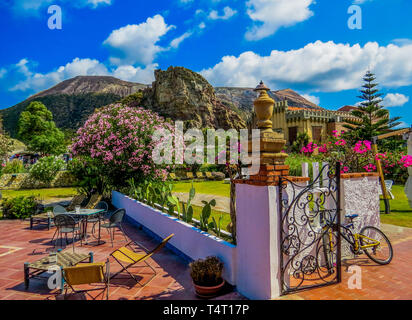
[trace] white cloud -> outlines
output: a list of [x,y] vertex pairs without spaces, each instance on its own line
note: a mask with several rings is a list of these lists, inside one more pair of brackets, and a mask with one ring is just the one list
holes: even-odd
[[321,104],[320,103],[320,98],[316,96],[307,94],[302,94],[301,96],[305,98],[307,100],[317,105]]
[[249,29],[245,35],[247,40],[254,41],[273,35],[279,28],[292,26],[308,19],[314,14],[309,8],[311,4],[315,2],[315,0],[248,0],[246,4],[247,8],[247,13],[254,22],[254,25]]
[[4,68],[1,68],[0,71],[0,78],[3,78],[7,72],[8,71]]
[[68,63],[64,66],[59,67],[58,69],[44,74],[40,73],[35,73],[30,70],[30,63],[27,59],[23,59],[13,67],[14,69],[23,79],[11,88],[10,91],[28,91],[35,92],[46,89],[66,79],[81,75],[108,75],[109,73],[106,67],[97,60],[75,58],[73,61]]
[[157,44],[161,37],[175,26],[168,26],[161,15],[156,15],[152,18],[149,17],[144,23],[129,25],[113,31],[104,43],[112,48],[114,53],[110,60],[113,64],[118,65],[138,64],[147,65],[152,64],[157,54],[165,49],[157,45]]
[[223,9],[223,14],[221,15],[219,15],[218,11],[214,10],[213,10],[209,13],[208,18],[212,20],[227,20],[234,16],[237,12],[237,11],[227,6]]
[[177,48],[178,48],[181,43],[186,39],[190,37],[193,33],[191,32],[185,32],[185,33],[178,37],[172,40],[170,44],[171,47],[176,49]]
[[262,79],[274,89],[292,86],[298,90],[332,92],[350,89],[359,88],[362,84],[362,78],[368,67],[376,74],[378,81],[382,86],[393,87],[412,85],[412,44],[400,47],[392,44],[381,46],[375,42],[369,42],[362,47],[358,44],[351,46],[347,44],[336,44],[332,41],[326,42],[317,41],[314,43],[310,43],[301,49],[286,51],[273,50],[269,56],[261,56],[251,51],[245,52],[238,56],[225,56],[216,66],[200,71],[214,86],[243,86],[254,87]]
[[409,97],[404,95],[405,94],[394,93],[396,94],[388,93],[384,98],[382,103],[384,107],[400,107],[404,105],[408,102],[409,102]]
[[120,66],[112,72],[113,76],[122,80],[142,83],[147,84],[154,82],[154,71],[158,68],[158,64],[152,64],[142,68],[138,67],[134,67],[130,65]]

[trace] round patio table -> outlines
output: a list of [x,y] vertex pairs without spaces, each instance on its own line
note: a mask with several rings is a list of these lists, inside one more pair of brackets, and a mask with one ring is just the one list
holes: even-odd
[[[88,236],[87,232],[88,218],[88,217],[104,212],[104,209],[80,209],[80,211],[79,212],[73,211],[69,211],[64,214],[67,214],[75,218],[79,218],[82,224],[82,236],[84,240],[85,238],[85,244],[88,244],[87,240]],[[98,240],[97,246],[98,245],[105,243],[101,241],[101,220],[99,217],[98,221],[99,225]]]

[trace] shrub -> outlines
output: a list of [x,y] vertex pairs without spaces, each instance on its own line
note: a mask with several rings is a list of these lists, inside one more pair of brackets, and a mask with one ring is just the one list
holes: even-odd
[[166,166],[157,166],[151,156],[158,143],[152,139],[154,131],[166,128],[173,133],[173,127],[156,114],[142,108],[125,107],[120,104],[106,106],[97,110],[78,131],[72,147],[73,156],[79,156],[86,161],[91,160],[99,169],[99,174],[108,180],[108,184],[118,189],[127,185],[126,181],[133,177],[137,181],[166,179],[167,175]]
[[34,196],[30,196],[26,197],[25,196],[15,197],[16,198],[5,199],[2,201],[3,213],[3,218],[10,219],[23,219],[27,218],[36,213],[36,211],[38,204]]
[[204,260],[200,259],[190,263],[190,269],[191,269],[190,273],[194,283],[200,286],[214,286],[218,285],[222,282],[222,278],[223,264],[217,257],[208,257]]
[[8,174],[25,173],[26,171],[23,162],[17,159],[13,159],[11,162],[5,163],[7,164],[3,167],[2,174]]
[[55,178],[57,174],[64,166],[64,161],[58,157],[52,156],[44,157],[40,159],[31,167],[30,172],[30,177],[34,179],[47,184],[51,182]]

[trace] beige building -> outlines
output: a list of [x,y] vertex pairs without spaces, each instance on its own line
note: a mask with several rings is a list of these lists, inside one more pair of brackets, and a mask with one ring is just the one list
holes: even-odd
[[348,106],[346,106],[337,111],[328,110],[319,108],[320,109],[305,107],[289,107],[287,100],[286,100],[275,103],[272,121],[274,131],[284,133],[288,146],[296,140],[298,134],[305,132],[307,133],[311,141],[321,142],[326,140],[326,136],[331,135],[334,130],[344,130],[345,119],[354,118],[351,114]]

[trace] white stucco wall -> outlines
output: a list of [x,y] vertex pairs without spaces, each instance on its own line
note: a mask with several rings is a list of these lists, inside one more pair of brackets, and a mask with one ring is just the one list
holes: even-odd
[[236,184],[237,231],[237,288],[240,293],[250,299],[258,299],[262,300],[277,298],[280,294],[280,266],[279,257],[280,247],[278,205],[277,187],[267,186],[256,186],[245,184]]
[[236,284],[236,246],[203,231],[178,219],[113,190],[112,197],[112,203],[117,208],[125,208],[127,216],[148,229],[163,239],[173,233],[176,235],[170,240],[170,244],[178,250],[193,260],[204,258],[208,256],[217,256],[224,264],[224,271],[223,276],[225,280],[234,285]]

